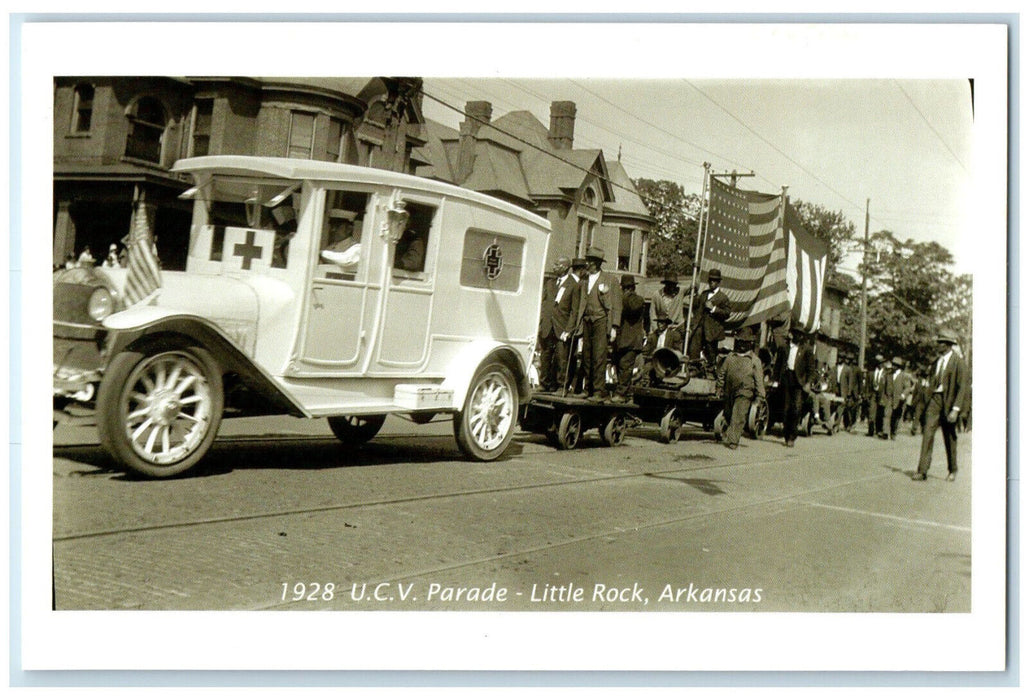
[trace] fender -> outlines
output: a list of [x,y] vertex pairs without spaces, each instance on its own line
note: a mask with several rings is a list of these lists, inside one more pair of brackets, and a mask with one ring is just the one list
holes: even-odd
[[475,374],[485,361],[495,359],[508,366],[514,376],[518,388],[520,402],[527,401],[531,393],[526,367],[519,353],[509,345],[491,340],[475,340],[462,349],[447,368],[446,377],[440,387],[454,391],[454,406],[458,411],[463,407],[470,384]]
[[220,327],[201,317],[177,313],[171,314],[156,307],[138,307],[105,319],[105,325],[108,329],[107,343],[105,348],[108,361],[120,352],[128,349],[153,346],[160,347],[162,340],[166,341],[175,338],[183,339],[201,346],[211,353],[225,372],[235,373],[248,388],[281,412],[298,417],[311,417],[288,392],[283,389],[265,370],[254,363],[225,333]]

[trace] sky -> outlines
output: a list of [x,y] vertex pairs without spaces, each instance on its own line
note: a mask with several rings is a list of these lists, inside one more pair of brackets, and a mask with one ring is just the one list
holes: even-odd
[[[715,173],[735,171],[755,174],[740,179],[740,187],[776,194],[786,184],[791,200],[801,199],[842,213],[863,236],[867,201],[870,233],[889,229],[899,240],[937,241],[955,256],[955,272],[964,272],[972,191],[972,100],[967,79],[913,79],[775,80],[528,78],[425,78],[425,93],[462,109],[468,100],[491,101],[494,119],[514,110],[529,110],[547,126],[551,101],[568,100],[576,102],[575,148],[602,148],[608,159],[620,158],[630,177],[670,180],[681,184],[687,193],[702,193],[705,161]],[[427,96],[423,104],[425,117],[456,128],[463,116]]]

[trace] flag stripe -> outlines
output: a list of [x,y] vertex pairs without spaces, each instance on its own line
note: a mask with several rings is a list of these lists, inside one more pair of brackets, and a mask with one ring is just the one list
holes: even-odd
[[131,306],[149,300],[161,287],[160,265],[149,229],[145,207],[141,201],[135,213],[135,220],[127,254],[127,268],[125,292],[126,302]]
[[785,221],[786,233],[789,239],[787,273],[792,317],[794,325],[808,332],[816,332],[820,326],[821,310],[825,271],[828,258],[828,246],[805,230],[795,210],[787,203]]
[[704,258],[701,268],[705,273],[717,267],[723,273],[721,287],[730,300],[729,326],[751,325],[781,314],[790,308],[786,278],[787,257],[780,215],[781,196],[736,189],[712,178],[710,206]]

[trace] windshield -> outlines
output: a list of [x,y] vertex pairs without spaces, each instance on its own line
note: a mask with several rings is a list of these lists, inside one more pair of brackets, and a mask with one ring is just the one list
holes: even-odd
[[[301,183],[287,180],[270,180],[216,176],[205,186],[197,190],[204,193],[205,221],[197,222],[210,232],[210,261],[219,261],[223,259],[226,242],[244,231],[246,240],[252,244],[255,238],[266,237],[273,242],[264,262],[274,268],[285,268],[288,264],[290,243],[296,232]],[[244,259],[243,269],[253,269],[251,260]],[[255,252],[253,260],[262,260]]]

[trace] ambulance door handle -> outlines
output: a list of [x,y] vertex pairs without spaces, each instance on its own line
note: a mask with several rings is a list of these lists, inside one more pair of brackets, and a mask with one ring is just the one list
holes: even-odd
[[324,291],[324,287],[318,286],[314,286],[312,289],[312,304],[314,309],[324,309],[324,303],[321,302],[318,297],[318,292]]

